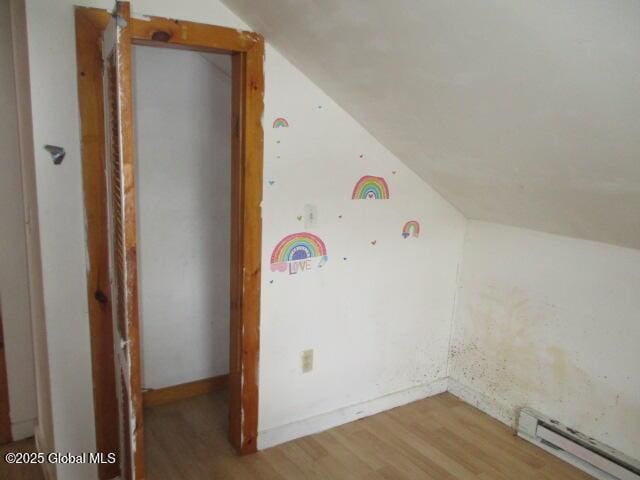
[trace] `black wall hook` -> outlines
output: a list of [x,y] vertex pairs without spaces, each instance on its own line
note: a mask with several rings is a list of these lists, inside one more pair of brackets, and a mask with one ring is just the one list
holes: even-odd
[[63,147],[51,145],[44,145],[44,149],[50,153],[54,164],[57,165],[61,164],[66,154],[66,153]]

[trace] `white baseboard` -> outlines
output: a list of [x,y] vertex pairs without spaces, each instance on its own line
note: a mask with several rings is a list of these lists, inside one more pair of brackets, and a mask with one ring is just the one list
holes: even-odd
[[448,379],[448,391],[465,402],[477,408],[483,412],[505,424],[511,428],[515,429],[516,417],[516,409],[502,405],[494,399],[491,399],[484,394],[469,387],[450,377]]
[[447,391],[447,378],[442,378],[428,384],[421,385],[387,395],[371,400],[294,422],[281,426],[272,428],[259,432],[258,439],[258,449],[262,450],[291,440],[319,432],[415,401]]
[[16,422],[12,422],[11,426],[12,436],[13,441],[17,441],[32,437],[35,435],[35,428],[37,421],[36,417],[32,419]]

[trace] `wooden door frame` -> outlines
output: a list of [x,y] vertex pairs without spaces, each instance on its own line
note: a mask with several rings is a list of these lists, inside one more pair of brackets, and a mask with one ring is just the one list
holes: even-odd
[[[263,149],[262,119],[264,88],[263,64],[264,58],[264,40],[259,34],[222,27],[158,17],[131,18],[131,36],[133,44],[231,54],[232,59],[232,127],[230,312],[229,440],[241,455],[257,451],[261,243],[261,216]],[[111,317],[105,164],[105,144],[101,38],[111,15],[103,9],[75,6],[75,16],[83,182],[89,266],[87,276],[97,450],[105,453],[118,451],[118,431],[115,372],[113,358],[113,328]],[[100,478],[112,478],[114,471],[113,466],[100,466]],[[130,347],[140,349],[139,343]]]

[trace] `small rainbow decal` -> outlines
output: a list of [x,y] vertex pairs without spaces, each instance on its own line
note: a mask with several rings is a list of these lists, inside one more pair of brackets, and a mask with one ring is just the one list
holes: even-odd
[[281,117],[275,119],[272,126],[274,127],[272,128],[289,127],[289,125],[286,119]]
[[406,222],[403,227],[402,231],[402,235],[405,239],[410,236],[410,235],[414,237],[418,237],[420,233],[420,226],[418,222],[414,220]]
[[352,199],[390,199],[388,186],[384,178],[367,175],[362,177],[356,184],[353,190]]
[[[297,268],[308,260],[317,257],[321,257],[318,267],[322,267],[327,260],[327,251],[324,242],[316,235],[306,232],[301,232],[288,235],[281,240],[276,246],[273,251],[270,262],[272,271],[285,271],[289,268],[290,273],[297,273],[298,270],[302,270],[310,267],[304,266]],[[297,264],[293,270],[289,264],[293,262]]]

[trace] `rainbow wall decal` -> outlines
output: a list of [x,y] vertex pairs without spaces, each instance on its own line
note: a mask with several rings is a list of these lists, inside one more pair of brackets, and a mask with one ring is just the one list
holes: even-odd
[[288,127],[289,127],[289,125],[286,119],[281,117],[277,118],[276,118],[273,123],[273,128]]
[[352,199],[389,199],[389,189],[387,183],[384,178],[367,175],[360,178],[360,179],[356,184],[353,190]]
[[270,262],[272,271],[284,271],[289,270],[290,275],[313,268],[310,261],[317,257],[321,257],[317,266],[322,267],[328,259],[327,252],[324,242],[316,235],[306,232],[301,232],[288,235],[281,240],[276,246],[273,251]]
[[402,235],[405,239],[410,236],[410,235],[414,237],[418,237],[420,233],[420,226],[418,222],[414,220],[406,222],[403,227],[402,231]]

